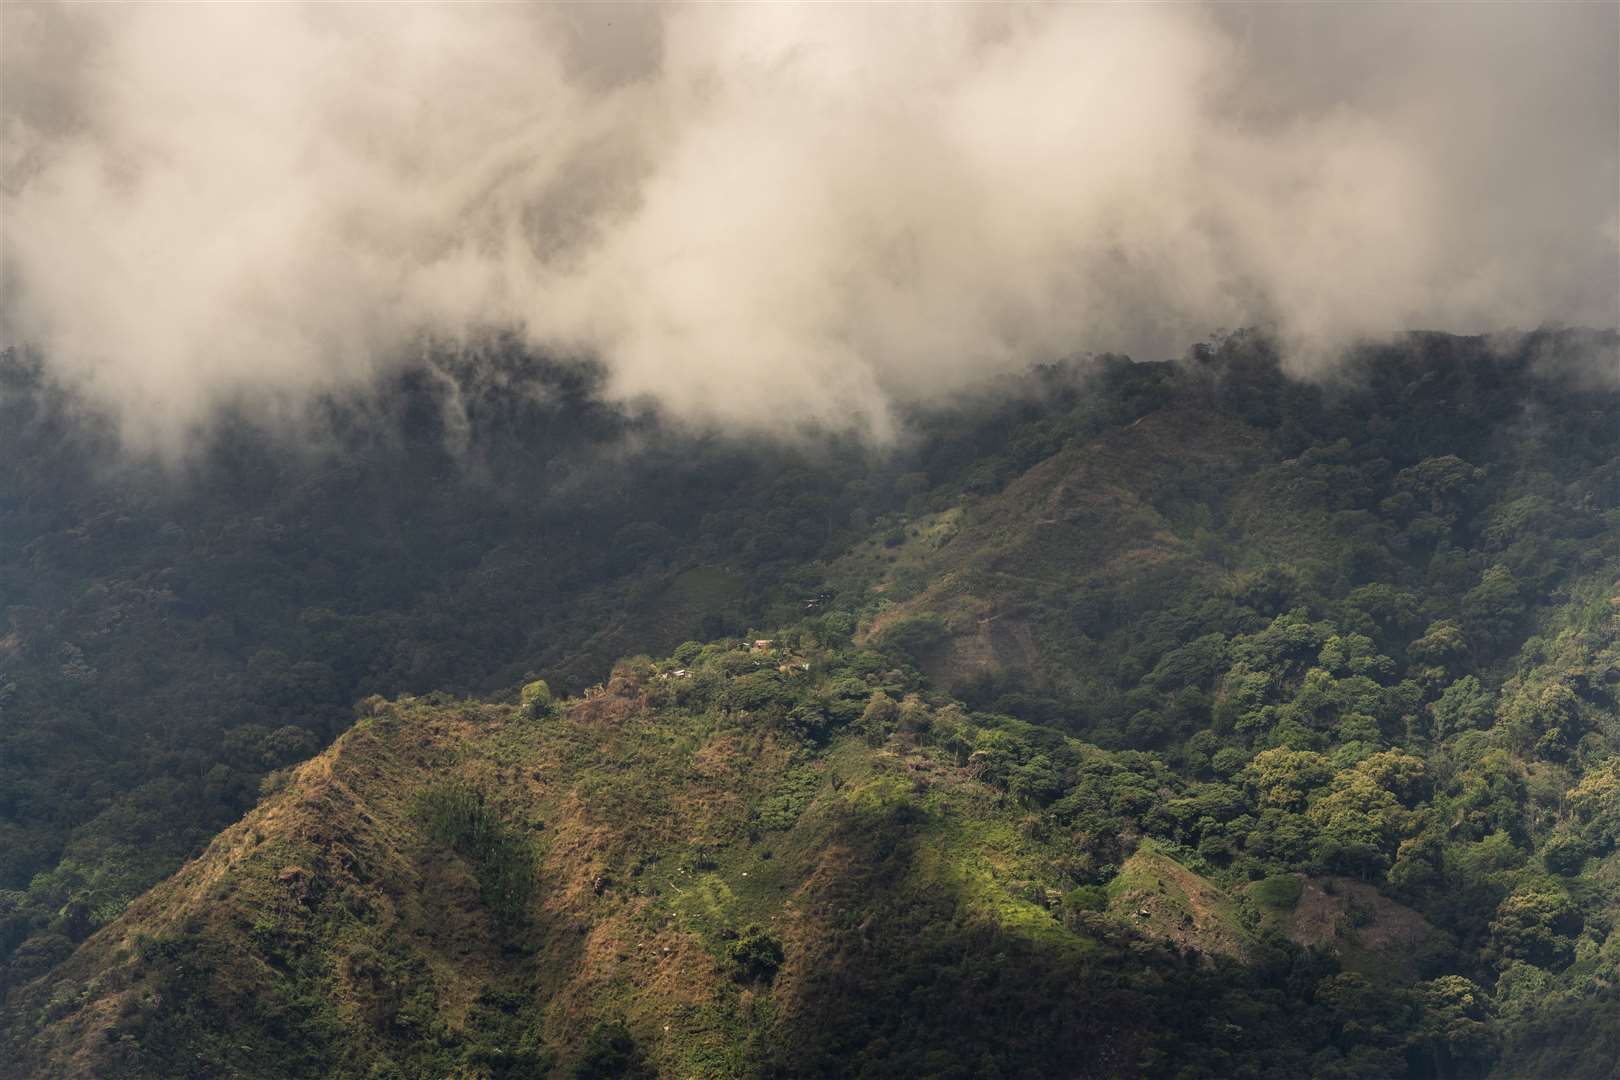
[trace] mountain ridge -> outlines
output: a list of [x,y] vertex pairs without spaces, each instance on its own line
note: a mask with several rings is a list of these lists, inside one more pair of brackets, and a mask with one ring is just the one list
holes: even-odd
[[[308,765],[307,727],[253,732],[254,765],[193,766],[206,783],[252,783],[263,800],[182,871],[120,912],[96,890],[41,875],[0,913],[61,955],[8,991],[6,1043],[45,1075],[674,1075],[1071,1075],[1600,1076],[1617,1036],[1606,1017],[1620,916],[1617,534],[1614,398],[1539,381],[1533,348],[1508,361],[1470,340],[1416,337],[1415,352],[1372,352],[1359,385],[1330,393],[1289,382],[1252,338],[1173,366],[1100,363],[1077,381],[1045,386],[1039,409],[1010,396],[998,425],[942,436],[867,479],[891,503],[831,528],[828,503],[781,504],[795,473],[755,490],[760,513],[716,517],[705,529],[748,524],[747,556],[625,525],[597,555],[629,576],[587,584],[579,612],[540,612],[548,626],[595,625],[586,652],[648,642],[598,683],[559,681],[567,692],[367,698],[354,725]],[[298,719],[319,659],[250,661],[275,716]],[[318,648],[355,647],[329,628],[355,616],[312,613]],[[117,657],[116,636],[61,665],[94,669]],[[786,506],[827,537],[794,549]],[[472,628],[468,638],[525,637],[521,622]]]

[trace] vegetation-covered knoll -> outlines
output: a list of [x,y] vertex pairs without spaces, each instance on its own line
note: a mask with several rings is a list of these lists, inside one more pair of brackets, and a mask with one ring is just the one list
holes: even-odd
[[[896,634],[914,650],[926,671],[958,687],[979,676],[1016,672],[1037,686],[1084,692],[1077,661],[1095,667],[1103,650],[1101,643],[1124,612],[1155,607],[1177,592],[1219,579],[1223,572],[1206,537],[1211,511],[1249,474],[1262,454],[1260,433],[1237,420],[1184,407],[1153,412],[1089,441],[1078,442],[1035,465],[999,492],[932,528],[927,520],[908,530],[889,565],[882,564],[886,539],[856,549],[833,571],[859,577],[877,570],[876,594],[895,599],[865,628],[868,635]],[[1185,514],[1194,492],[1204,515]],[[921,590],[899,599],[908,585]]]
[[1333,962],[1280,940],[1241,953],[1202,938],[1163,943],[1133,927],[1135,910],[1108,913],[1109,899],[1135,898],[1146,865],[1197,902],[1224,894],[1153,847],[1110,867],[1077,846],[1072,808],[1041,809],[1033,749],[1077,780],[1072,796],[1124,807],[1153,767],[917,691],[916,676],[877,652],[853,652],[801,630],[765,649],[738,642],[686,646],[666,662],[630,661],[586,697],[555,705],[538,683],[514,706],[437,699],[368,700],[356,725],[320,757],[272,780],[278,790],[192,862],[90,938],[64,966],[10,996],[10,1050],[37,1076],[618,1076],[1152,1076],[1235,1066],[1278,1078],[1341,1056],[1324,1033],[1334,1029],[1334,1005],[1306,1007],[1322,1023],[1301,1027],[1287,985],[1337,979]]
[[[768,1066],[817,1073],[815,1052],[869,1054],[877,1073],[915,1075],[910,1035],[886,1052],[884,1042],[910,1023],[993,1054],[1006,1052],[996,1025],[1029,1007],[1063,1018],[1064,1044],[1080,1065],[1133,1057],[1142,1032],[1063,992],[1044,1000],[1013,982],[981,989],[958,963],[1000,964],[1007,949],[1029,953],[1057,979],[1099,948],[1047,909],[1042,851],[1020,834],[1001,794],[937,755],[848,735],[813,750],[754,714],[778,672],[737,649],[678,683],[643,667],[621,671],[605,690],[560,709],[373,699],[356,726],[179,872],[90,939],[53,977],[14,998],[12,1015],[37,1031],[20,1043],[41,1076],[538,1075],[554,1065],[605,1077],[621,1023],[636,1060],[665,1076],[753,1075]],[[828,1018],[902,969],[956,990],[925,1008],[890,996],[855,1005],[861,1017]]]

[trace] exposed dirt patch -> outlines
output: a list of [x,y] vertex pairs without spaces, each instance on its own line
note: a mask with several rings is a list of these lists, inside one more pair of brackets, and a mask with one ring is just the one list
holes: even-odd
[[1434,928],[1416,912],[1383,896],[1372,886],[1354,879],[1338,877],[1318,878],[1302,878],[1302,889],[1299,901],[1293,910],[1271,916],[1278,929],[1296,943],[1332,950],[1347,945],[1381,953],[1409,952],[1434,936]]
[[1250,938],[1238,921],[1233,899],[1212,883],[1163,855],[1144,850],[1128,859],[1118,879],[1124,884],[1110,896],[1110,912],[1147,935],[1171,942],[1180,948],[1246,960],[1250,950]]
[[579,726],[591,728],[618,727],[635,712],[634,703],[622,697],[609,693],[601,693],[584,700],[570,710],[569,719]]
[[952,637],[922,666],[929,676],[945,686],[955,686],[978,675],[994,671],[1014,669],[1031,673],[1035,685],[1043,685],[1038,673],[1039,653],[1030,625],[1020,619],[988,615],[977,619],[971,632]]

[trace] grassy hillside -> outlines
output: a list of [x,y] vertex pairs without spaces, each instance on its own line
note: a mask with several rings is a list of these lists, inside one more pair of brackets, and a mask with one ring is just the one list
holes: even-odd
[[[1062,848],[1025,809],[924,733],[957,725],[948,740],[981,738],[957,707],[905,695],[894,719],[869,703],[899,672],[854,673],[839,655],[812,648],[788,658],[722,645],[686,662],[694,675],[676,681],[644,663],[623,666],[600,692],[532,716],[517,707],[416,699],[366,702],[361,720],[326,752],[278,780],[279,789],[192,862],[94,935],[59,972],[17,999],[16,1046],[43,1076],[531,1076],[555,1066],[575,1075],[615,1075],[613,1038],[648,1075],[982,1075],[981,1068],[1112,1077],[1211,1051],[1203,1035],[1169,1019],[1182,993],[1203,982],[1197,966],[1074,898]],[[820,742],[796,738],[780,707],[820,696],[853,702],[858,719]],[[1299,1062],[1299,1039],[1267,1047],[1257,1031],[1238,1051],[1254,1064]],[[1219,995],[1243,995],[1253,980],[1229,972]],[[761,678],[778,686],[778,701],[755,696]]]

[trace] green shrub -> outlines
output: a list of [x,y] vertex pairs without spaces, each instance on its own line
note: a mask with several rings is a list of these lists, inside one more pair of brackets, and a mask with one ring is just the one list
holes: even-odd
[[823,775],[813,766],[801,766],[785,772],[774,791],[758,808],[758,826],[765,830],[786,830],[792,828],[805,808],[814,798],[821,785]]
[[535,680],[523,686],[521,693],[521,708],[523,715],[532,718],[542,718],[550,714],[553,708],[553,700],[549,685],[543,680]]
[[1082,885],[1064,895],[1062,904],[1065,915],[1081,912],[1098,912],[1105,911],[1107,907],[1107,893],[1105,887],[1094,885]]
[[1277,874],[1266,877],[1252,886],[1251,894],[1258,905],[1273,910],[1291,910],[1297,905],[1303,890],[1303,880],[1294,874]]
[[1583,839],[1572,834],[1560,833],[1553,836],[1545,843],[1542,853],[1545,865],[1550,872],[1564,876],[1573,876],[1579,874],[1589,856],[1589,847]]
[[657,1075],[646,1061],[627,1026],[621,1019],[608,1022],[598,1022],[588,1036],[582,1055],[572,1070],[573,1080],[650,1080]]
[[725,956],[732,978],[741,983],[770,983],[784,960],[784,950],[779,940],[757,927],[750,926],[741,935],[727,946]]
[[414,812],[433,842],[451,848],[474,863],[483,903],[504,923],[521,923],[534,888],[533,853],[527,840],[505,825],[482,791],[464,780],[449,780],[418,795]]
[[879,648],[898,655],[908,660],[915,661],[930,654],[948,636],[944,621],[932,612],[900,619],[886,627],[877,636],[875,643]]

